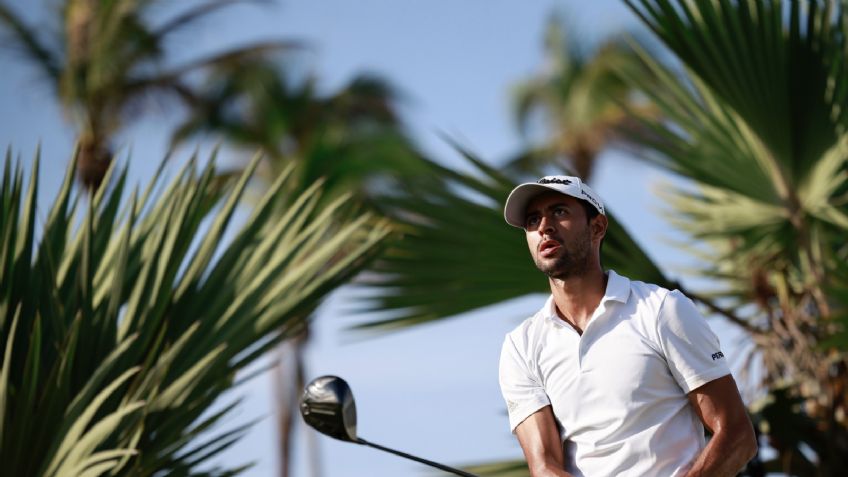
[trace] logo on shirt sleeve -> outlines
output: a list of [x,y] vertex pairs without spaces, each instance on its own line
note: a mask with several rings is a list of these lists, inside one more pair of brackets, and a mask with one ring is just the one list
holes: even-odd
[[518,406],[518,403],[516,403],[512,401],[507,401],[507,404],[508,410],[510,413],[514,411]]
[[713,361],[724,358],[724,354],[720,351],[717,352],[712,354],[711,356]]

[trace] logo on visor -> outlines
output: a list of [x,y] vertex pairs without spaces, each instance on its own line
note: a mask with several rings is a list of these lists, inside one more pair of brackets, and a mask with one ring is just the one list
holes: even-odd
[[539,184],[553,184],[551,183],[559,184],[568,185],[572,184],[572,181],[565,179],[559,179],[555,178],[553,179],[543,178],[539,180],[538,181]]
[[590,202],[595,205],[598,210],[603,213],[603,208],[594,197],[593,197],[581,189],[581,194],[586,197],[586,199]]
[[717,360],[718,359],[724,358],[724,356],[722,352],[720,350],[719,352],[713,353],[711,356],[713,361]]

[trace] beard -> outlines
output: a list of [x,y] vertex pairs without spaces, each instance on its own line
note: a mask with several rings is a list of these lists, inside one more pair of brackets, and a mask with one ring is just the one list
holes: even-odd
[[542,258],[537,253],[533,255],[534,263],[539,270],[550,278],[563,280],[571,277],[583,275],[589,268],[591,253],[591,240],[589,231],[587,230],[586,234],[580,235],[573,241],[567,244],[562,242],[558,256],[551,260]]

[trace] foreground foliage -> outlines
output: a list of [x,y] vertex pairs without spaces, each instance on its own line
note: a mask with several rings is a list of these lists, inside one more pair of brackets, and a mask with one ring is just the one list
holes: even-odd
[[[322,182],[322,204],[331,202],[341,195],[351,194],[351,201],[367,204],[388,178],[413,177],[424,169],[412,143],[406,135],[396,107],[399,95],[390,84],[376,76],[359,75],[337,90],[323,92],[315,76],[298,77],[296,64],[284,57],[278,64],[262,59],[249,58],[215,66],[197,94],[201,100],[194,103],[189,117],[172,136],[175,145],[193,136],[211,134],[222,138],[242,151],[263,150],[266,159],[259,169],[259,178],[272,179],[283,170],[292,168],[292,180],[287,181],[282,198],[296,196],[320,178]],[[299,391],[304,385],[303,350],[310,334],[307,328],[282,347],[276,382],[277,389],[275,402],[279,426],[280,477],[290,475],[293,423],[299,419]],[[257,189],[266,189],[271,181],[257,181]],[[334,224],[328,223],[326,233],[331,234]],[[314,445],[307,439],[306,446]]]
[[[289,178],[283,173],[241,226],[233,227],[237,208],[257,161],[235,180],[220,179],[212,162],[199,172],[193,160],[164,188],[159,174],[142,195],[135,192],[125,201],[126,170],[119,174],[113,188],[104,188],[89,200],[72,194],[73,163],[41,228],[36,160],[28,187],[24,188],[22,168],[7,158],[0,193],[4,211],[0,222],[0,341],[3,345],[0,372],[0,457],[4,474],[38,476],[153,475],[231,475],[240,469],[203,469],[210,458],[238,439],[250,424],[244,422],[234,429],[220,430],[218,424],[236,407],[238,401],[212,406],[223,391],[234,387],[237,372],[304,325],[304,319],[331,290],[348,280],[374,255],[388,228],[366,215],[358,216],[339,202],[318,211],[320,182],[306,191],[286,210],[278,210],[276,196]],[[321,232],[327,220],[339,224],[331,238]]]
[[631,0],[627,2],[681,60],[685,68],[683,76],[645,55],[644,60],[658,79],[650,83],[631,78],[664,113],[664,121],[646,118],[643,123],[654,133],[631,138],[646,151],[645,158],[693,182],[692,186],[666,188],[672,221],[693,238],[687,249],[705,259],[697,272],[719,285],[712,298],[726,304],[730,316],[752,336],[758,354],[765,366],[763,384],[771,391],[761,414],[762,429],[779,455],[772,469],[796,475],[836,475],[848,467],[848,343],[841,333],[846,323],[844,267],[848,254],[845,238],[848,234],[848,115],[848,13],[845,2],[768,2],[693,2],[657,0]]

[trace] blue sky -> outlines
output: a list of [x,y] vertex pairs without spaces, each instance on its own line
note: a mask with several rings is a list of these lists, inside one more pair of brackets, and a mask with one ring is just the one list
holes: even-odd
[[[512,124],[509,95],[515,83],[543,69],[542,30],[549,14],[558,8],[586,42],[637,24],[626,8],[618,1],[392,0],[291,0],[264,7],[242,6],[220,15],[175,42],[176,59],[250,40],[281,37],[305,40],[310,47],[305,61],[329,90],[342,84],[358,72],[382,74],[404,93],[403,111],[413,135],[426,151],[442,162],[456,163],[456,155],[438,136],[445,132],[487,160],[497,162],[520,149],[521,141]],[[455,465],[521,456],[519,447],[508,431],[504,407],[497,386],[497,360],[503,335],[542,304],[544,296],[530,297],[441,323],[364,340],[343,330],[356,322],[347,311],[349,292],[339,293],[319,311],[307,357],[309,377],[332,373],[345,377],[353,388],[359,407],[359,433],[368,440]],[[0,145],[12,145],[27,161],[42,144],[43,201],[53,196],[73,147],[73,132],[55,104],[49,85],[32,70],[5,53],[0,59],[4,73],[0,78]],[[621,154],[611,152],[603,157],[592,182],[609,207],[650,253],[669,270],[685,260],[667,245],[667,239],[678,238],[658,217],[659,204],[651,191],[665,175]],[[317,436],[299,427],[295,476],[310,476],[302,444],[311,439],[320,448],[322,475],[328,477],[423,475],[430,469],[377,451]],[[221,463],[258,462],[248,476],[273,475],[276,463],[271,380],[266,374],[235,391],[247,399],[232,422],[267,415],[245,439],[221,457]],[[124,157],[129,153],[133,180],[145,181],[164,152],[168,130],[179,119],[179,109],[160,103],[119,137]],[[14,0],[9,3],[38,17],[29,2]],[[716,326],[726,346],[735,336]]]

